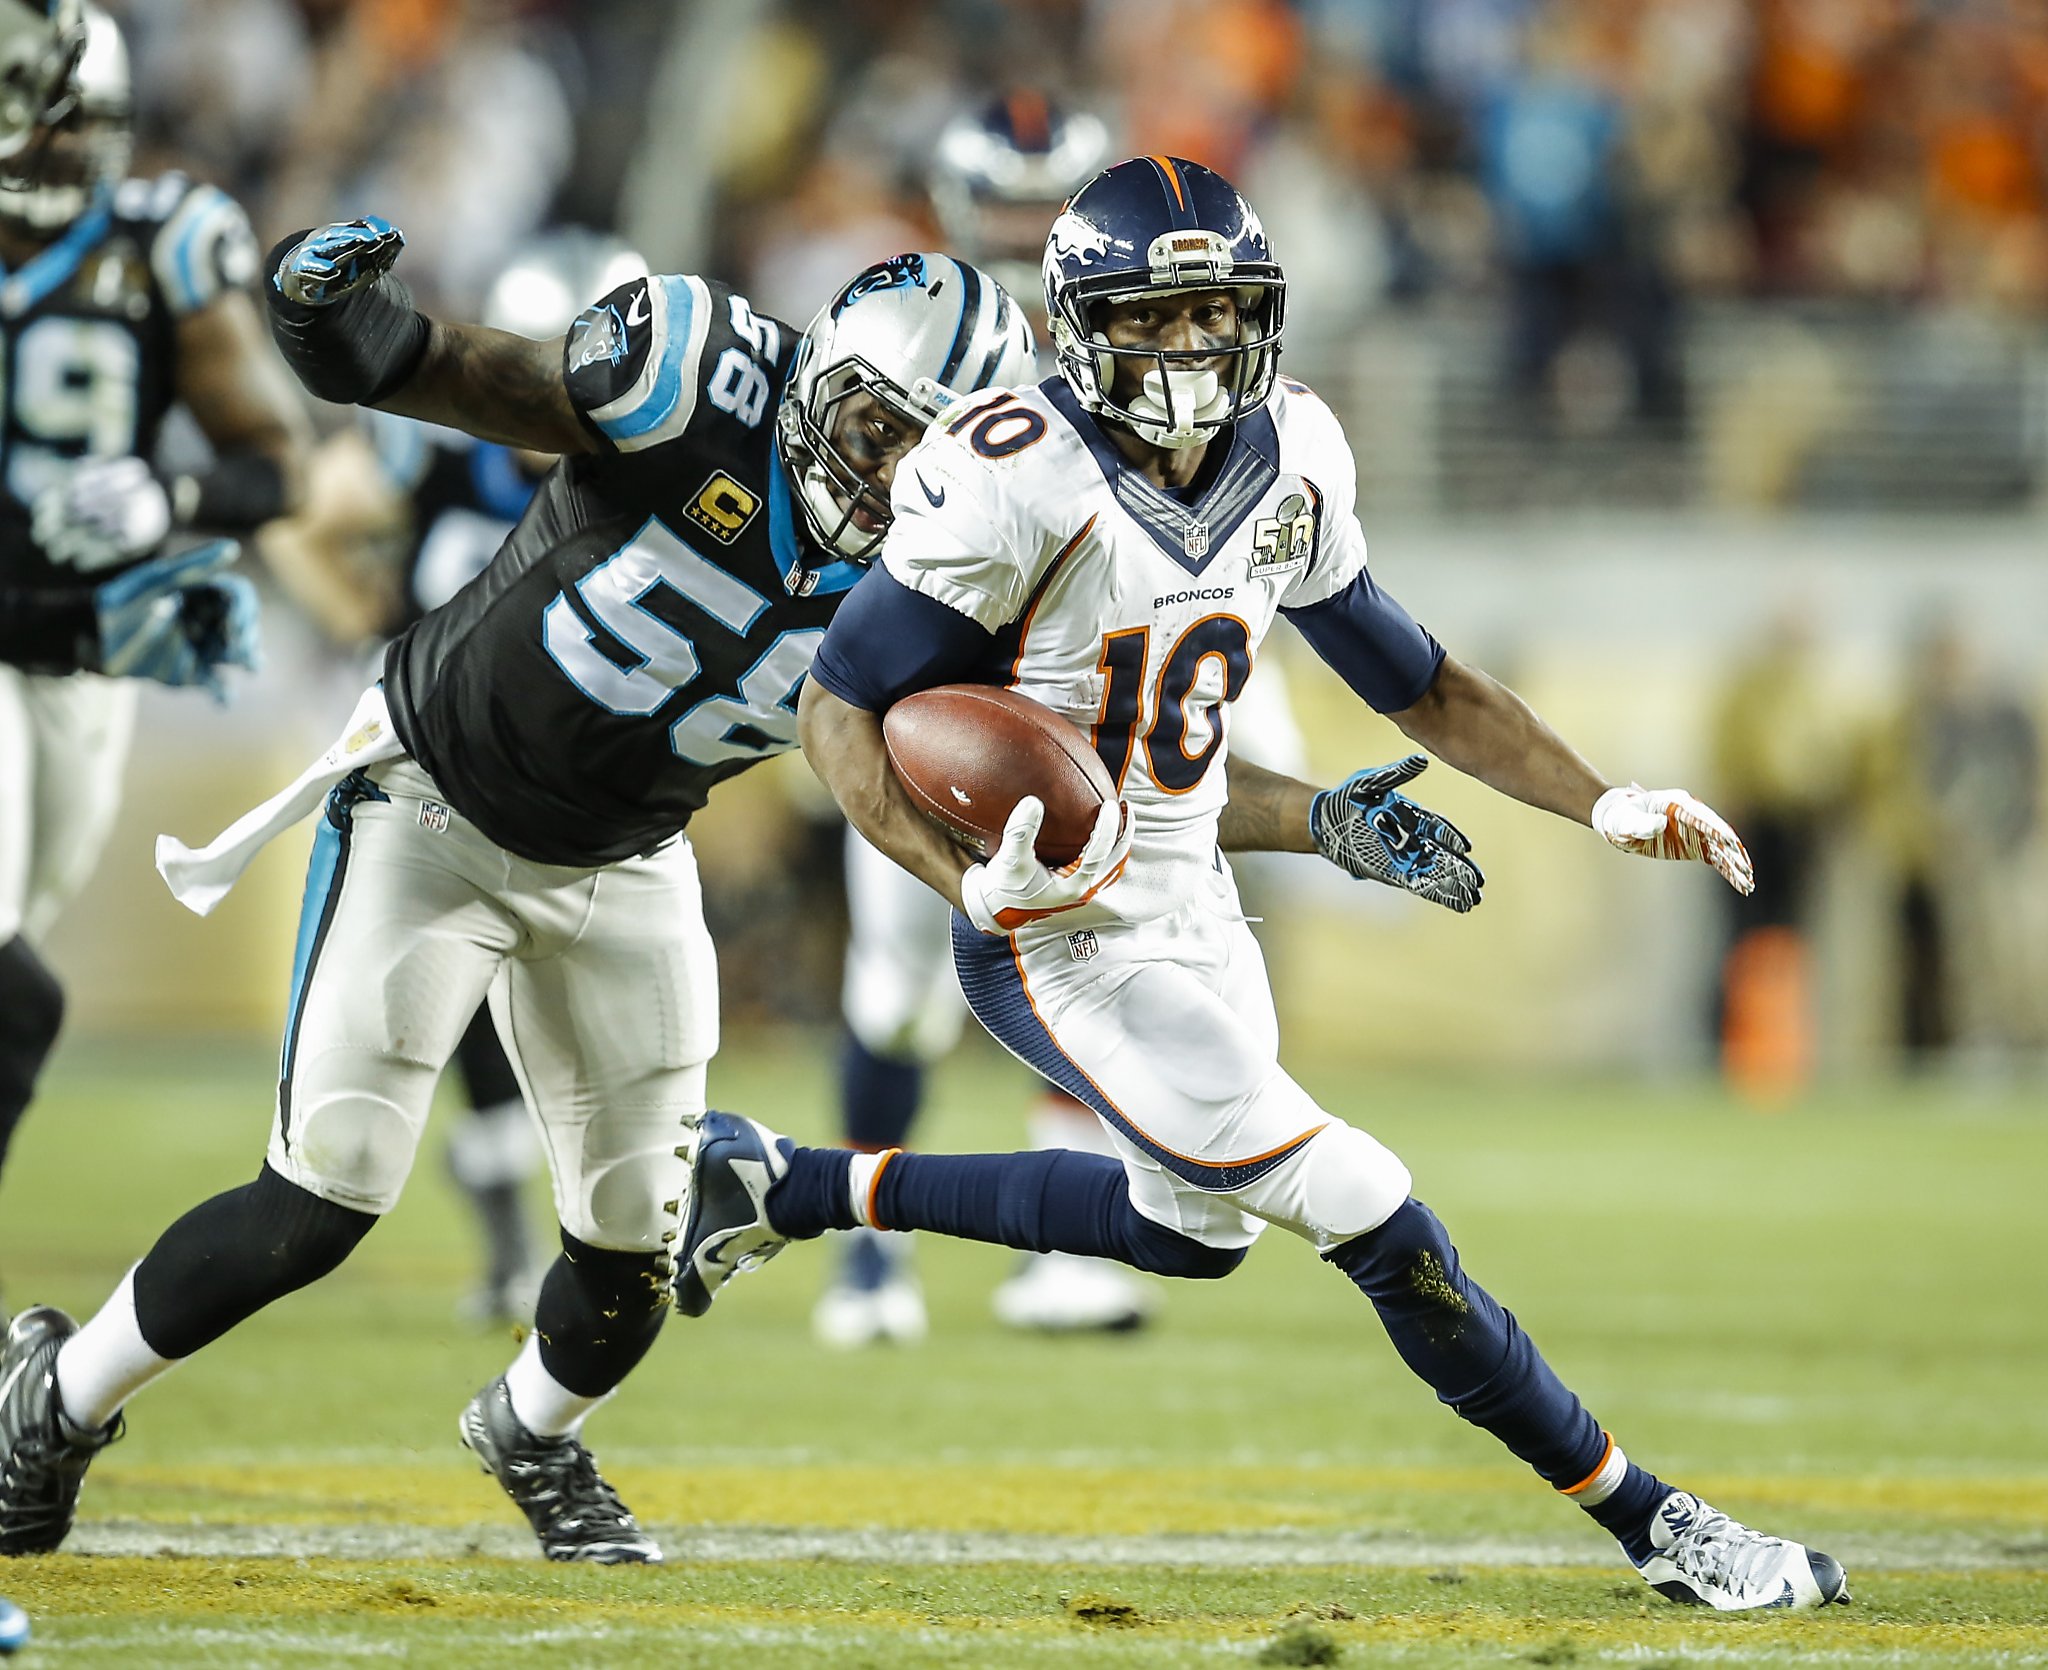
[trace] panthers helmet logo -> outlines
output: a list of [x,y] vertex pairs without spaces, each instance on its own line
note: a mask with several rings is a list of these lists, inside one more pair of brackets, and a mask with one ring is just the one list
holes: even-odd
[[904,286],[926,287],[929,282],[923,254],[912,253],[893,257],[868,268],[852,280],[832,306],[831,315],[835,318],[854,302],[867,295]]

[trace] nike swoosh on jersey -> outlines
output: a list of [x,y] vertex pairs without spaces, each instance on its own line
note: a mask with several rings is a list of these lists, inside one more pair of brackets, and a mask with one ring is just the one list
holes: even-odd
[[943,506],[946,499],[946,492],[943,488],[934,492],[919,473],[916,478],[918,483],[929,503],[935,508]]
[[647,305],[648,292],[644,287],[636,293],[629,303],[624,322],[629,328],[647,322],[650,315]]

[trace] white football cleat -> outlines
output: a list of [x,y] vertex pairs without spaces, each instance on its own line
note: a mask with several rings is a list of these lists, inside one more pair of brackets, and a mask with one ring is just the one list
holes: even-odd
[[821,1295],[812,1314],[813,1335],[821,1344],[836,1350],[855,1350],[878,1344],[916,1345],[928,1335],[928,1319],[920,1286],[909,1270],[907,1254],[891,1243],[904,1241],[902,1236],[886,1236],[870,1228],[858,1228],[841,1237],[846,1247],[833,1282]]
[[1027,1256],[1022,1268],[999,1286],[993,1297],[994,1314],[1001,1323],[1014,1329],[1047,1332],[1129,1332],[1145,1326],[1157,1304],[1155,1294],[1131,1272],[1109,1261],[1067,1253],[1051,1252]]
[[1685,1491],[1675,1491],[1659,1506],[1649,1529],[1654,1552],[1637,1566],[1648,1584],[1673,1601],[1725,1611],[1761,1609],[1807,1609],[1849,1600],[1845,1573],[1838,1560],[1802,1545],[1753,1531]]

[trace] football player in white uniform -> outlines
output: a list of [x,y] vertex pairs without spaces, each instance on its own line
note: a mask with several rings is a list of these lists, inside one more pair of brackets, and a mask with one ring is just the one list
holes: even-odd
[[[1281,610],[1355,691],[1433,753],[1508,795],[1585,824],[1631,853],[1704,860],[1742,891],[1751,885],[1748,856],[1724,821],[1685,792],[1612,786],[1509,690],[1447,654],[1374,580],[1354,508],[1355,464],[1335,417],[1307,387],[1278,377],[1285,285],[1251,205],[1208,169],[1155,156],[1109,168],[1079,192],[1051,229],[1045,269],[1060,374],[1035,389],[979,397],[930,434],[896,475],[896,519],[876,576],[851,599],[822,644],[799,711],[805,752],[863,833],[953,903],[960,978],[976,1014],[1013,1052],[1096,1109],[1119,1155],[865,1156],[797,1147],[748,1121],[713,1114],[702,1125],[677,1257],[677,1303],[700,1314],[725,1279],[793,1238],[856,1222],[1103,1255],[1184,1278],[1225,1276],[1268,1222],[1299,1235],[1366,1296],[1409,1369],[1612,1533],[1645,1579],[1671,1599],[1729,1610],[1818,1606],[1845,1595],[1843,1568],[1828,1555],[1750,1530],[1634,1464],[1549,1367],[1511,1315],[1474,1281],[1395,1154],[1309,1096],[1281,1067],[1271,990],[1217,844],[1230,707]],[[903,694],[963,678],[1009,684],[1084,725],[1123,792],[1077,864],[1053,873],[1031,856],[1041,806],[1022,799],[995,857],[975,864],[917,813],[887,766],[880,715]],[[1286,822],[1300,847],[1327,818],[1330,796],[1300,797]]]
[[[874,1154],[907,1143],[925,1100],[927,1069],[958,1043],[967,1011],[952,964],[949,911],[945,901],[849,829],[845,854],[850,926],[841,1004],[847,1029],[839,1060],[841,1134],[848,1147]],[[927,185],[947,247],[990,272],[1022,301],[1042,342],[1048,328],[1037,271],[1048,227],[1067,198],[1111,159],[1109,130],[1100,118],[1023,87],[957,114],[938,137]],[[1142,1324],[1154,1309],[1157,1289],[1109,1261],[1051,1252],[1026,1255],[993,1295],[995,1315],[1008,1326],[1052,1332],[1131,1329]],[[861,1229],[841,1238],[837,1270],[813,1312],[813,1330],[823,1343],[842,1348],[921,1339],[928,1325],[922,1294],[911,1268],[909,1239]],[[1272,661],[1241,699],[1234,759],[1299,776],[1305,753],[1278,661]],[[1049,1080],[1028,1116],[1029,1145],[1109,1153],[1108,1139],[1091,1110]]]
[[[268,346],[246,286],[257,264],[252,234],[241,209],[218,189],[176,175],[131,179],[132,101],[126,50],[113,20],[79,0],[0,0],[0,583],[49,617],[40,643],[0,670],[0,1158],[62,1022],[63,993],[36,948],[96,866],[116,812],[136,698],[133,676],[223,689],[219,667],[255,663],[258,626],[254,595],[239,578],[214,574],[231,548],[161,555],[191,528],[243,533],[290,507],[310,430],[303,406]],[[199,475],[163,476],[150,463],[165,415],[175,403],[185,406],[213,447],[216,461]],[[175,604],[159,582],[191,594]],[[189,631],[163,632],[175,615]]]

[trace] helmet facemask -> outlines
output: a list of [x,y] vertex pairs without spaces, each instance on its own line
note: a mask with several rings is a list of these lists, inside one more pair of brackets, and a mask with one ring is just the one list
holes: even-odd
[[[800,361],[778,415],[778,438],[795,480],[799,506],[812,537],[822,548],[857,564],[870,562],[887,533],[892,514],[886,490],[864,473],[842,447],[872,444],[858,431],[861,418],[842,409],[857,396],[868,395],[886,414],[908,428],[914,441],[953,398],[951,392],[922,378],[908,391],[861,358],[849,357],[809,375]],[[834,438],[844,425],[851,431],[844,442]],[[807,340],[801,352],[808,358],[814,346]]]
[[[0,161],[0,219],[38,234],[53,234],[74,222],[127,174],[133,151],[133,106],[126,50],[114,21],[95,7],[87,7],[81,28],[63,39],[64,65],[24,136]],[[17,93],[0,90],[0,105],[12,106]]]
[[[1061,367],[1086,409],[1126,426],[1150,445],[1173,450],[1201,445],[1266,401],[1275,381],[1284,317],[1285,281],[1270,263],[1249,271],[1231,260],[1222,239],[1209,231],[1162,234],[1149,254],[1150,284],[1132,287],[1129,273],[1107,273],[1097,280],[1047,286],[1053,336]],[[1188,349],[1113,346],[1100,324],[1107,307],[1149,297],[1170,297],[1204,290],[1227,290],[1237,301],[1237,324],[1234,340]],[[1138,370],[1142,384],[1136,395],[1116,394],[1120,364]]]

